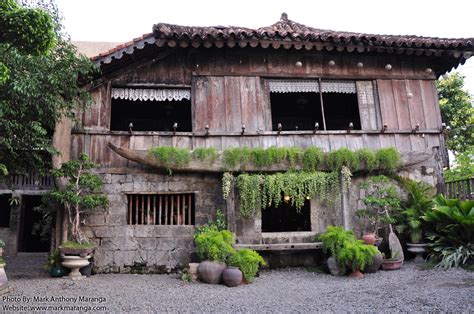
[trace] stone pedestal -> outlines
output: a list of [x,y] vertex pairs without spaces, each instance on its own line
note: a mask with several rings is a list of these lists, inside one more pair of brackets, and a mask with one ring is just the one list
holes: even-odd
[[426,251],[427,244],[425,243],[407,243],[407,250],[412,253],[416,254],[415,260],[415,263],[420,263],[424,262],[423,256],[422,256]]
[[8,277],[7,279],[6,273],[4,268],[5,264],[3,263],[1,264],[0,265],[0,295],[2,295],[8,293],[10,290],[8,282]]
[[63,260],[61,265],[72,270],[69,274],[69,277],[73,280],[78,280],[82,279],[86,277],[81,274],[80,271],[81,268],[89,265],[89,261],[87,261],[91,258],[91,254],[84,257],[79,256],[63,255],[62,258]]

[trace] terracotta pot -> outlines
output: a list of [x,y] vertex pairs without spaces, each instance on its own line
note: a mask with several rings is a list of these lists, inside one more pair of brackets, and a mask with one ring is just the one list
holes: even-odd
[[224,284],[229,287],[235,287],[240,285],[242,281],[243,277],[243,275],[239,268],[235,267],[229,267],[224,270],[222,275]]
[[376,240],[375,234],[373,233],[366,233],[362,236],[362,240],[366,243],[364,244],[370,245],[374,245]]
[[340,265],[333,256],[332,256],[328,258],[327,263],[328,268],[331,274],[335,276],[343,276],[345,275],[347,271],[345,265]]
[[190,273],[192,278],[190,279],[194,282],[197,281],[198,277],[198,271],[199,263],[189,263],[189,273]]
[[354,270],[350,275],[349,273],[349,277],[357,279],[363,279],[364,277],[363,273],[359,270]]
[[379,270],[383,262],[383,257],[382,253],[378,252],[379,253],[374,256],[373,255],[372,264],[365,267],[367,268],[364,269],[364,273],[374,273],[378,270]]
[[382,264],[382,269],[385,270],[396,270],[400,269],[401,266],[403,261],[401,260],[384,260]]
[[222,262],[203,261],[205,262],[201,262],[198,268],[199,275],[202,280],[207,283],[212,284],[218,284],[221,282],[222,278],[222,274],[223,272],[226,268],[226,264]]

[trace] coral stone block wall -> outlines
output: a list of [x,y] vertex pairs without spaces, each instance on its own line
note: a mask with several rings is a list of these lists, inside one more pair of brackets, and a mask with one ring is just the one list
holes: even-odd
[[207,175],[168,175],[148,173],[138,173],[136,174],[103,174],[104,184],[103,191],[108,197],[110,204],[107,210],[99,211],[87,216],[85,224],[86,231],[91,240],[98,245],[94,258],[94,271],[101,273],[117,272],[124,273],[134,272],[141,273],[158,273],[169,272],[189,262],[191,254],[194,250],[193,235],[195,227],[191,225],[128,225],[128,203],[127,194],[154,193],[194,193],[195,205],[195,225],[202,225],[215,218],[216,208],[225,209],[221,191],[220,177]]

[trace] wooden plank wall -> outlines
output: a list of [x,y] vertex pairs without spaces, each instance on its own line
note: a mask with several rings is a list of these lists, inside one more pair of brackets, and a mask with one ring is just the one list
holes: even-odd
[[439,106],[434,81],[426,80],[378,80],[377,82],[381,113],[382,117],[382,123],[387,125],[388,130],[413,130],[418,123],[421,130],[426,129],[441,129],[441,119]]
[[264,135],[242,136],[238,135],[230,136],[186,136],[134,135],[75,134],[72,135],[72,148],[71,157],[76,159],[81,152],[87,152],[91,157],[92,161],[99,164],[103,167],[132,167],[134,163],[122,158],[107,147],[108,141],[120,147],[138,150],[145,150],[157,146],[173,146],[182,148],[193,149],[199,147],[214,147],[219,150],[235,147],[301,147],[305,148],[311,146],[319,147],[325,152],[344,147],[354,150],[362,148],[378,149],[384,147],[396,147],[401,152],[420,151],[429,150],[433,147],[442,147],[441,134],[422,134],[398,133],[380,134],[376,133],[358,134],[342,132],[338,134],[303,134],[295,135],[287,134],[278,136]]

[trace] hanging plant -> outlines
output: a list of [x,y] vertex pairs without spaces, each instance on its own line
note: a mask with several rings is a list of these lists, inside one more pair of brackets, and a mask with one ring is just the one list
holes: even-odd
[[342,188],[342,192],[345,193],[350,189],[351,185],[351,180],[352,174],[349,168],[345,166],[343,166],[341,170],[341,176]]
[[256,175],[240,174],[237,179],[237,186],[239,190],[240,196],[240,213],[243,218],[250,217],[256,212],[254,211],[261,206],[261,188],[263,180],[264,180],[263,175]]
[[226,171],[223,175],[222,180],[222,188],[223,198],[226,200],[228,197],[230,193],[232,183],[234,179],[234,177],[231,173],[227,172]]
[[340,171],[344,165],[352,171],[356,171],[359,167],[359,159],[357,155],[353,152],[346,148],[342,148],[337,150],[330,152],[327,157],[327,161],[329,168],[333,171]]

